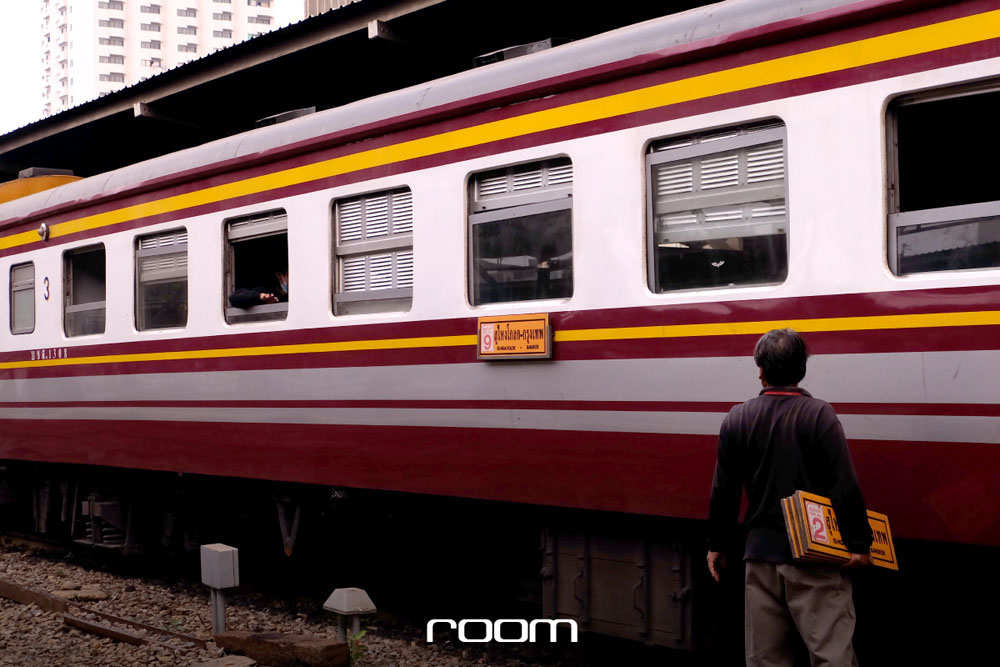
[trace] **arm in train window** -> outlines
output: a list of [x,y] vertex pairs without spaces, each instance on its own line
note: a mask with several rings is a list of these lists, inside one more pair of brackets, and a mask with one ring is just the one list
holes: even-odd
[[226,222],[227,243],[225,281],[225,318],[229,324],[283,319],[287,318],[288,284],[288,246],[287,215],[284,210],[279,209],[240,218],[231,219]]
[[275,272],[275,284],[270,287],[237,287],[229,296],[229,302],[233,307],[246,309],[255,306],[283,302],[287,302],[289,293],[288,276],[288,271],[286,267]]

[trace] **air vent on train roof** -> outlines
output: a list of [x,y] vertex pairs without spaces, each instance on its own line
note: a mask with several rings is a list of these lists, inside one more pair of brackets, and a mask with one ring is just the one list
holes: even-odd
[[315,113],[317,107],[313,106],[280,113],[257,120],[254,125],[255,129],[284,122],[303,116]]
[[567,43],[572,40],[564,38],[549,38],[537,42],[509,47],[478,56],[474,57],[474,66],[479,67],[504,60],[508,60],[522,56],[542,51]]

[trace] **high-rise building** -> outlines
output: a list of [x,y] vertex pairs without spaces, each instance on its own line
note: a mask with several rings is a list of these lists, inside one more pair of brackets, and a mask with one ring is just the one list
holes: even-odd
[[41,0],[42,48],[42,102],[44,115],[49,116],[213,51],[304,18],[303,0]]
[[360,0],[305,0],[305,11],[307,16],[313,16],[334,9],[338,9],[347,5],[362,1]]

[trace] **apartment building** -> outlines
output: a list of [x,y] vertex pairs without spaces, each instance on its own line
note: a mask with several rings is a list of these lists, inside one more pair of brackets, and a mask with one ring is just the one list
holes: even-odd
[[362,0],[305,0],[305,11],[307,16],[314,16],[321,13],[346,6]]
[[48,116],[111,92],[208,53],[304,18],[303,0],[41,0],[42,58],[42,95],[43,115]]

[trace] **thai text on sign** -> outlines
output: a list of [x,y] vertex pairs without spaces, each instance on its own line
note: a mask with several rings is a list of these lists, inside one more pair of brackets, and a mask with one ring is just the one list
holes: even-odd
[[551,358],[551,332],[548,314],[524,315],[492,316],[479,318],[478,339],[478,359],[508,359]]

